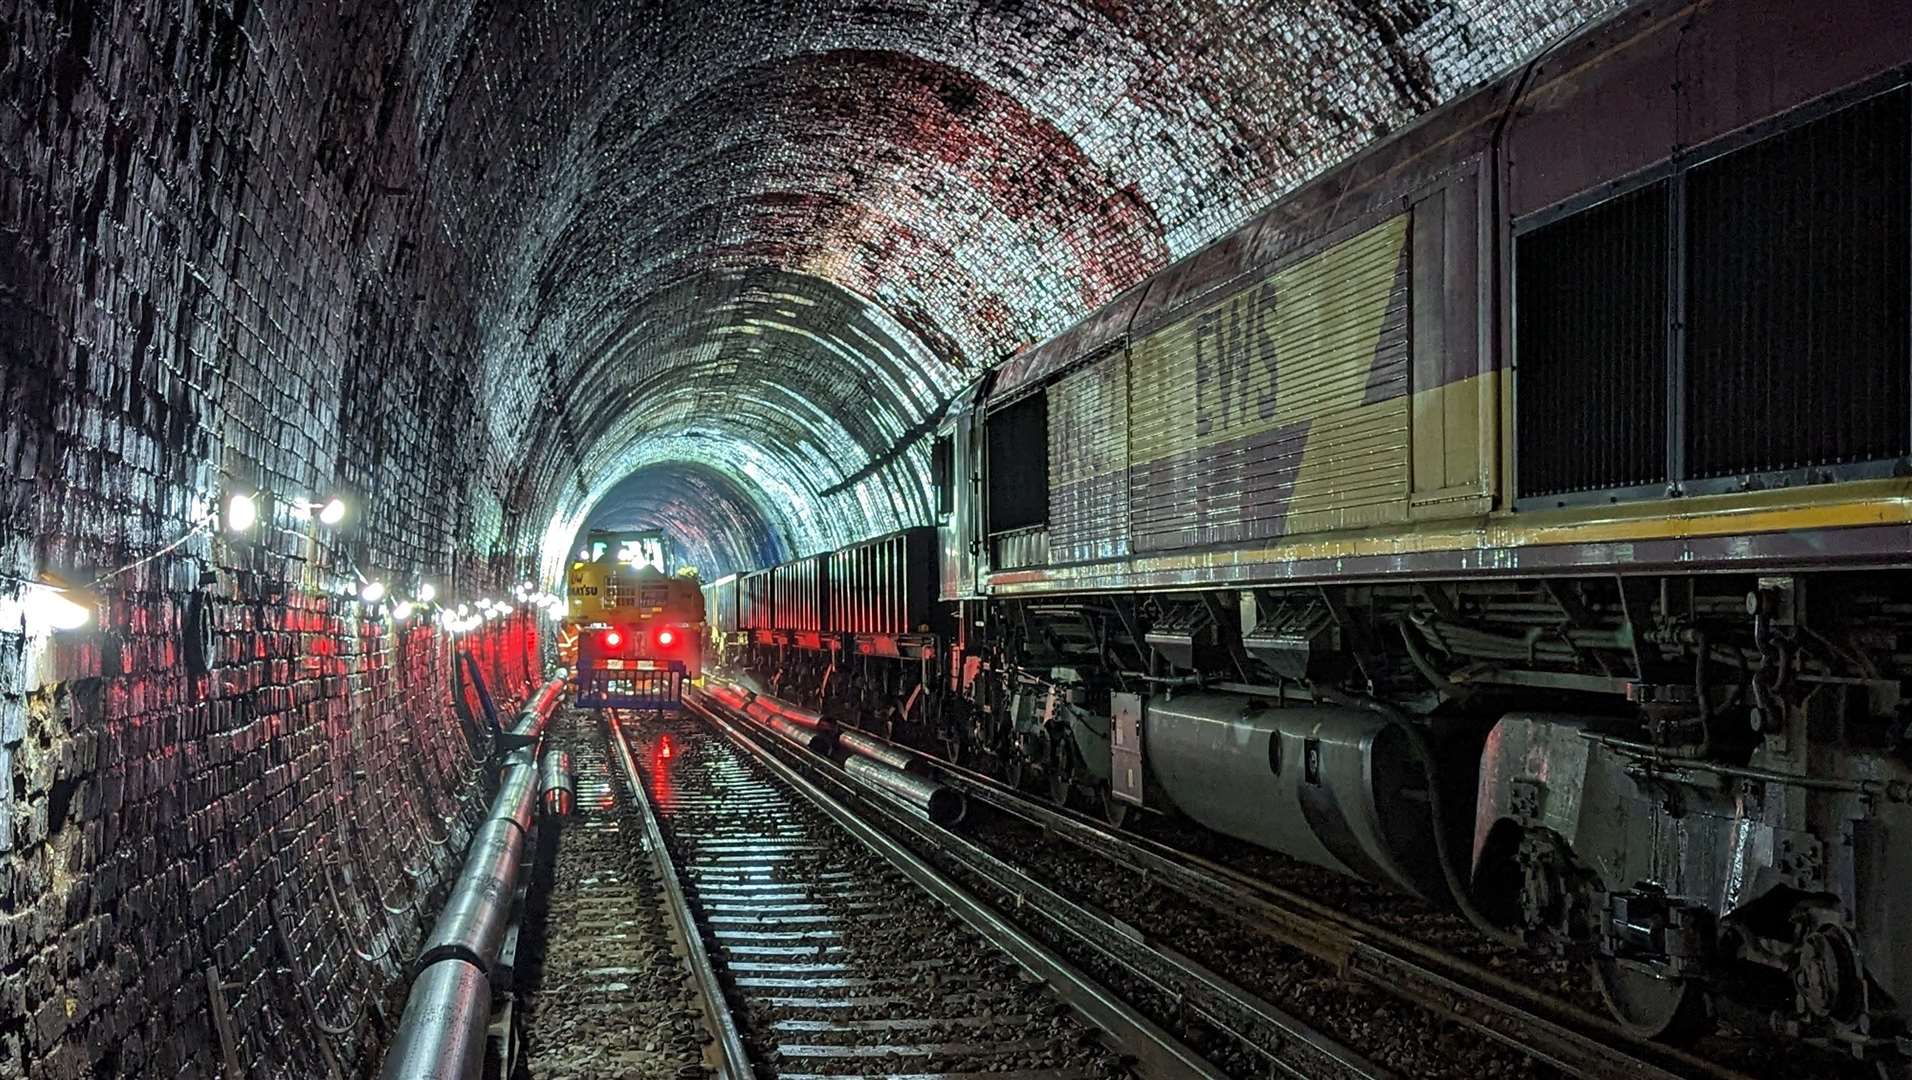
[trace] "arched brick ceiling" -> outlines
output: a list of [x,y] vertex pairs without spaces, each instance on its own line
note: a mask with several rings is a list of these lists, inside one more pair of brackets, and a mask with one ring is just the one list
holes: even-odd
[[[736,558],[782,558],[926,520],[924,433],[950,396],[999,358],[1058,331],[1149,272],[1200,246],[1308,177],[1613,5],[1609,0],[1351,0],[1275,3],[1013,1],[977,4],[551,4],[526,12],[440,2],[412,25],[419,157],[450,240],[470,257],[481,322],[479,357],[507,505],[526,517],[517,539],[555,564],[595,503],[627,476],[659,490],[632,504],[701,543],[714,573]],[[714,493],[709,506],[660,491],[693,477]],[[726,530],[762,526],[765,536],[725,537]]]

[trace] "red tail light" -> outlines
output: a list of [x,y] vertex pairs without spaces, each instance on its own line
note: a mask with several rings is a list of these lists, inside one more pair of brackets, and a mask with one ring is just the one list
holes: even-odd
[[672,746],[667,735],[661,739],[660,748],[660,757],[667,760],[671,758],[673,753]]
[[601,641],[604,647],[608,649],[617,649],[621,647],[623,642],[623,636],[618,630],[609,630],[602,636]]
[[656,638],[657,645],[661,648],[669,648],[676,642],[676,636],[674,631],[668,628],[664,628],[657,631]]

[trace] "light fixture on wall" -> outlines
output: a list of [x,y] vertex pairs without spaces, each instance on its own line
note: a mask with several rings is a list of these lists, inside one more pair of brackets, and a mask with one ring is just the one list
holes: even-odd
[[96,604],[90,595],[73,590],[44,574],[41,580],[18,580],[19,594],[17,598],[0,597],[0,629],[9,630],[21,628],[30,636],[39,637],[50,631],[69,631],[84,627],[92,620]]
[[437,594],[435,587],[429,582],[422,582],[415,591],[416,602],[427,604],[433,602]]
[[369,603],[377,603],[386,595],[386,586],[381,581],[367,581],[359,591],[359,596],[362,601]]
[[292,499],[289,504],[297,515],[310,519],[315,513],[320,522],[328,526],[336,526],[344,520],[347,510],[345,503],[340,497],[332,496],[323,503],[304,499]]
[[393,620],[401,622],[407,620],[414,613],[414,604],[408,600],[401,600],[391,608],[391,613]]
[[246,533],[256,524],[258,516],[258,505],[253,495],[242,493],[235,493],[228,498],[225,510],[224,523],[227,530],[234,533]]

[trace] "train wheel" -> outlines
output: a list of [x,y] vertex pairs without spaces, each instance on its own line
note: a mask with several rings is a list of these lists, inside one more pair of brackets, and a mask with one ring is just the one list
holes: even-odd
[[1059,806],[1067,806],[1073,786],[1071,779],[1066,773],[1059,769],[1052,768],[1047,770],[1047,789],[1050,800]]
[[1685,1041],[1703,1032],[1710,1022],[1705,993],[1696,981],[1660,978],[1647,971],[1628,966],[1610,957],[1601,957],[1591,963],[1596,983],[1611,1012],[1628,1030],[1641,1037],[1670,1042]]

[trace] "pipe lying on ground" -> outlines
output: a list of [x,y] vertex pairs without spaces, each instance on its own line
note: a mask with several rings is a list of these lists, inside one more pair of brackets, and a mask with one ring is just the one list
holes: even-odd
[[881,789],[922,813],[931,823],[947,827],[959,823],[966,813],[966,800],[960,792],[948,787],[864,757],[850,756],[843,767],[850,775]]
[[[486,820],[509,820],[522,832],[529,830],[537,773],[527,748],[509,755],[500,774],[499,788]],[[472,861],[468,853],[467,865]]]
[[[935,824],[948,827],[961,821],[966,812],[966,799],[959,791],[915,774],[927,767],[921,758],[860,732],[827,723],[819,714],[767,696],[751,695],[745,698],[722,686],[704,691],[733,709],[817,753],[830,754],[833,747],[850,752],[842,763],[845,771],[887,792],[918,811]],[[741,700],[742,708],[731,704],[729,699]]]
[[517,717],[510,731],[510,735],[517,740],[535,739],[541,736],[548,719],[564,689],[567,675],[561,669],[545,682]]
[[525,835],[513,819],[501,818],[486,822],[479,831],[445,909],[440,914],[416,964],[419,971],[445,958],[460,958],[489,973],[496,962],[507,927]]
[[565,677],[560,673],[547,680],[513,725],[490,810],[471,843],[450,897],[418,957],[407,1004],[380,1073],[382,1080],[473,1080],[482,1074],[486,1039],[491,1017],[490,973],[498,958],[510,917],[522,854],[538,789],[539,768],[530,745],[538,740],[563,691]]
[[781,716],[790,722],[805,728],[818,729],[823,727],[828,723],[821,714],[775,698],[760,695],[753,698],[753,704],[759,704]]
[[565,751],[554,750],[546,753],[543,759],[539,782],[543,811],[548,816],[562,817],[569,816],[572,812],[575,800],[575,783],[571,755]]
[[766,726],[814,753],[827,756],[832,753],[838,734],[828,730],[817,730],[805,729],[779,716],[774,715],[761,721]]
[[848,729],[840,729],[835,742],[843,749],[898,770],[919,774],[927,771],[927,766],[919,757],[900,748],[890,745],[861,732]]
[[721,681],[713,676],[708,678],[704,692],[724,706],[738,712],[742,712],[748,700],[749,695],[729,684]]
[[471,964],[460,960],[447,960],[428,967],[414,979],[393,1043],[386,1055],[381,1076],[414,1080],[464,1080],[482,1075],[491,1008],[491,994],[486,974]]

